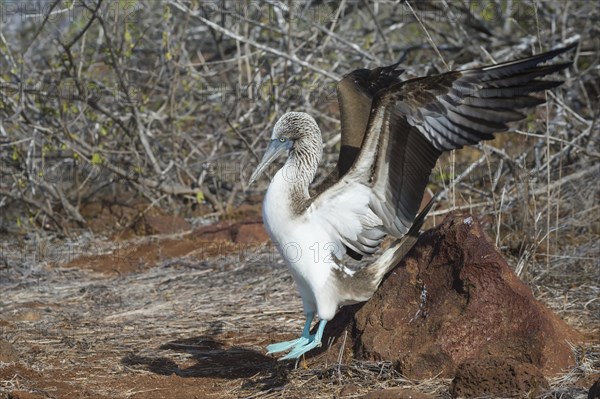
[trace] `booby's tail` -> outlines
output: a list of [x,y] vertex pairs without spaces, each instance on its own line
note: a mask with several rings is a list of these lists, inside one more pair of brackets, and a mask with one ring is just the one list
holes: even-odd
[[419,232],[424,222],[426,217],[437,198],[437,195],[432,198],[424,209],[418,214],[406,235],[396,241],[387,249],[383,253],[375,262],[364,268],[359,270],[351,277],[344,280],[344,299],[341,305],[345,305],[367,301],[372,296],[379,286],[385,275],[393,269],[400,261],[413,247],[417,241],[419,236]]

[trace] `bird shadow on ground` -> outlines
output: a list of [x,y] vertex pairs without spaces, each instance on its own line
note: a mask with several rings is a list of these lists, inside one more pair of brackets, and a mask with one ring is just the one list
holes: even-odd
[[[188,338],[173,340],[160,345],[154,356],[133,352],[126,355],[120,361],[125,366],[135,368],[142,368],[156,374],[168,376],[173,375],[186,378],[205,378],[246,379],[241,388],[260,390],[265,390],[283,386],[289,381],[288,375],[298,365],[293,361],[279,362],[275,357],[267,356],[260,352],[249,348],[243,344],[243,337],[235,334],[222,331],[221,325],[213,325],[202,335]],[[344,307],[330,323],[325,330],[324,338],[337,337],[342,333],[354,314],[363,304]],[[319,357],[327,348],[321,347],[307,353],[307,359]],[[178,362],[173,359],[182,359],[176,354],[186,354],[191,355]],[[196,363],[190,365],[190,360]]]
[[[121,359],[121,363],[128,367],[141,367],[153,373],[161,375],[175,375],[186,378],[201,378],[248,379],[244,385],[250,384],[254,389],[268,389],[284,385],[288,380],[287,376],[292,367],[288,364],[280,362],[255,350],[239,345],[231,345],[232,339],[218,329],[203,335],[170,341],[160,346],[156,352],[158,356],[151,356],[134,353],[128,354]],[[179,363],[172,359],[182,358],[177,355],[173,356],[173,352],[192,355]],[[233,342],[240,343],[239,336]],[[190,360],[196,363],[188,366]],[[165,351],[162,357],[160,351]],[[181,364],[185,362],[185,367]]]

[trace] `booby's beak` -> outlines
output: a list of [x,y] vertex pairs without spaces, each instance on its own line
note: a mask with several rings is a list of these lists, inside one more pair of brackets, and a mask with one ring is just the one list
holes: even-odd
[[271,140],[267,149],[261,161],[252,175],[249,180],[249,185],[253,183],[272,162],[280,155],[284,152],[290,150],[293,145],[293,141],[288,139],[282,142],[278,139]]

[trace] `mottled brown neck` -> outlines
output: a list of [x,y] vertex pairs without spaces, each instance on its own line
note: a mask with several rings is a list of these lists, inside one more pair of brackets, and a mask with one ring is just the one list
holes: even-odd
[[310,202],[309,186],[314,179],[322,156],[322,140],[320,131],[316,131],[310,130],[302,137],[296,141],[284,168],[288,169],[284,172],[290,187],[290,203],[293,209],[293,213],[299,215],[306,209]]

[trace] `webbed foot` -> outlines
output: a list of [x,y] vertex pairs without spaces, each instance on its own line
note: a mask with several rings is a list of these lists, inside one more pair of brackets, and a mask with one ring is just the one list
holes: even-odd
[[269,354],[286,351],[287,350],[293,348],[295,349],[303,346],[309,343],[310,339],[311,338],[302,336],[293,340],[287,341],[271,344],[266,347],[267,351],[267,354]]
[[305,344],[299,343],[294,345],[292,351],[283,357],[278,360],[283,360],[296,359],[309,351],[322,345],[322,337],[323,333],[327,320],[320,320],[318,328],[316,334],[309,336]]

